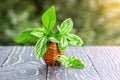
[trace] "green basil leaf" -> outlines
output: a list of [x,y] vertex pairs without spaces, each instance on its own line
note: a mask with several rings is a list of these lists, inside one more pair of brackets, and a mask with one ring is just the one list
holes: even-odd
[[20,43],[33,43],[37,42],[38,38],[30,34],[31,33],[33,29],[28,29],[30,30],[26,30],[16,35],[16,37],[14,39],[15,42]]
[[48,48],[47,39],[48,38],[44,37],[40,39],[39,39],[36,44],[35,47],[35,53],[37,58],[40,59],[46,52]]
[[69,59],[64,55],[62,55],[56,58],[56,60],[60,62],[64,62]]
[[74,59],[73,62],[72,66],[76,68],[84,68],[86,66],[78,59]]
[[69,67],[80,68],[84,68],[86,66],[80,61],[82,60],[77,59],[73,56],[67,57],[69,56],[62,55],[58,57],[57,56],[56,60],[63,63],[65,66],[65,67]]
[[82,40],[79,36],[72,34],[68,34],[67,40],[68,38],[68,43],[75,46],[79,46],[83,45],[83,41]]
[[45,54],[48,49],[48,43],[44,44],[37,56],[38,60],[39,59]]
[[60,33],[61,31],[61,29],[59,25],[57,25],[57,29]]
[[73,23],[71,18],[66,19],[65,22],[64,20],[60,26],[61,32],[65,34],[67,34],[71,31],[73,27]]
[[57,38],[53,37],[49,37],[48,39],[49,41],[58,43],[59,42]]
[[66,37],[61,37],[61,38],[58,44],[59,49],[61,52],[66,51],[64,50],[68,47],[68,43]]
[[53,29],[54,26],[56,22],[56,18],[55,7],[54,6],[50,7],[44,14],[43,13],[42,20],[44,27],[50,31],[52,29]]
[[33,29],[33,30],[30,34],[39,38],[40,38],[44,37],[44,33],[45,35],[44,30],[43,28],[37,28]]

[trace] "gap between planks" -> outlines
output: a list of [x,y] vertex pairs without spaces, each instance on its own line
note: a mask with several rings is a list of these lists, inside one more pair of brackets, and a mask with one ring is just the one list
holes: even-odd
[[[87,53],[86,54],[86,55],[90,61],[94,69],[99,77],[100,79],[101,77],[101,80],[102,80],[101,76],[100,75],[96,69],[91,59]],[[83,47],[83,48],[85,52],[85,47]]]
[[0,67],[3,67],[4,63],[5,63],[12,52],[14,48],[13,46],[12,48],[8,55],[1,65]]

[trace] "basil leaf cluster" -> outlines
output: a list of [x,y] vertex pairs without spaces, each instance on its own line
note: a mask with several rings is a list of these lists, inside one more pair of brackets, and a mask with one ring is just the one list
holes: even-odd
[[80,68],[84,68],[86,66],[78,59],[77,59],[73,56],[67,57],[69,56],[62,55],[58,57],[57,58],[56,60],[63,63],[65,66],[65,67],[69,67]]
[[[69,43],[70,45],[79,46],[83,45],[83,42],[81,38],[76,35],[72,34],[70,34],[71,29],[72,31],[73,26],[73,22],[71,18],[69,18],[65,20],[59,25],[56,26],[58,27],[55,27],[56,23],[56,14],[55,7],[53,6],[51,7],[47,10],[46,10],[42,16],[42,27],[35,28],[26,30],[22,32],[17,35],[16,36],[14,40],[15,42],[20,43],[32,43],[36,42],[35,49],[35,54],[38,59],[40,59],[46,52],[48,48],[49,44],[49,42],[53,42],[58,43],[59,50],[62,52],[66,50],[65,49],[68,47]],[[56,28],[57,31],[53,30]]]

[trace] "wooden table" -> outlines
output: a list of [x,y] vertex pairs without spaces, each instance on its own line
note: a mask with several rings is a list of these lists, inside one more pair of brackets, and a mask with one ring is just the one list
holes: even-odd
[[71,46],[66,49],[65,54],[66,55],[70,56],[73,55],[77,58],[81,59],[85,64],[86,67],[84,69],[66,68],[63,65],[59,66],[46,66],[43,60],[42,59],[38,60],[35,58],[34,53],[34,47],[32,46],[0,46],[0,80],[120,80],[120,46],[93,46],[75,47]]

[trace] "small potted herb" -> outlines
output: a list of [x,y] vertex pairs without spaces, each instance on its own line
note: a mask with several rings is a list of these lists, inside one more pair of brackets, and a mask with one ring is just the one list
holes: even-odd
[[71,18],[69,18],[65,20],[59,25],[58,24],[56,28],[55,29],[56,18],[56,14],[55,7],[53,6],[49,8],[42,16],[42,24],[43,24],[41,28],[38,28],[28,29],[20,33],[15,37],[14,41],[18,43],[29,43],[36,42],[35,49],[35,54],[38,59],[40,59],[42,56],[43,58],[44,59],[46,64],[49,65],[60,65],[61,62],[63,62],[66,67],[70,67],[70,66],[79,68],[83,68],[84,66],[84,64],[79,60],[72,56],[70,57],[65,56],[64,53],[64,52],[68,46],[70,43],[70,45],[79,46],[83,45],[83,42],[81,38],[73,34],[70,34],[70,30],[71,31],[73,27],[73,23]]

